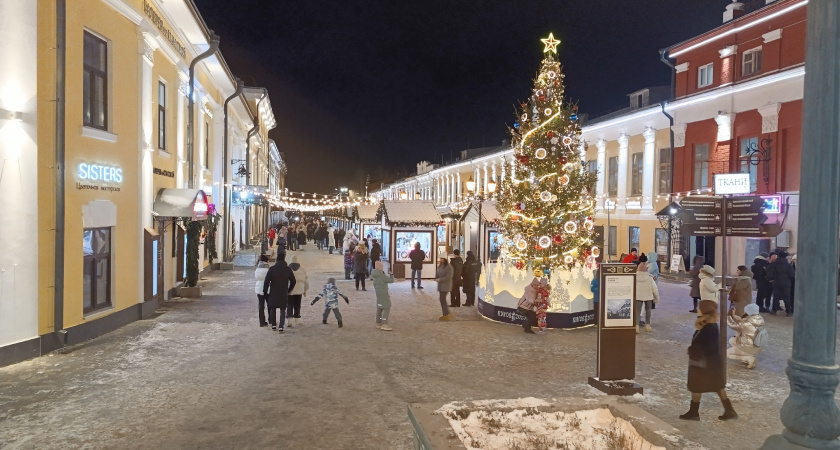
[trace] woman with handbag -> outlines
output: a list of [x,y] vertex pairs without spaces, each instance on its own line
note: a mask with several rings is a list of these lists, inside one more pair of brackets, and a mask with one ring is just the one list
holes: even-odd
[[698,305],[699,311],[695,326],[696,330],[688,350],[689,359],[687,388],[691,393],[690,410],[678,418],[685,420],[699,420],[699,407],[702,393],[713,392],[717,393],[725,410],[723,415],[719,416],[719,420],[728,420],[737,418],[738,414],[734,410],[725,390],[725,380],[722,357],[719,347],[718,306],[717,302],[709,300],[701,300]]

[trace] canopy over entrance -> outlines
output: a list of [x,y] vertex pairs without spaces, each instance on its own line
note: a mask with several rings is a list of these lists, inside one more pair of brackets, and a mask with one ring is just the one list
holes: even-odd
[[153,207],[153,214],[160,218],[189,218],[197,221],[204,220],[208,217],[209,207],[205,191],[198,189],[186,189],[164,188],[159,190],[156,196]]

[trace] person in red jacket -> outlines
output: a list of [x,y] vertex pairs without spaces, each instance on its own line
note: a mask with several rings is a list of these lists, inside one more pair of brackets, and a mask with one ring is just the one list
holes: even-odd
[[636,248],[632,248],[629,254],[624,257],[621,262],[627,264],[636,262],[638,259],[638,253]]
[[269,243],[269,247],[273,247],[275,238],[276,238],[276,232],[274,228],[273,227],[269,229],[268,234]]

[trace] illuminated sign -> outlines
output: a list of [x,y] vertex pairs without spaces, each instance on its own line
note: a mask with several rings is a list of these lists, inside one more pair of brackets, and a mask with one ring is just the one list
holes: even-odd
[[733,174],[715,174],[715,194],[747,194],[751,192],[750,174],[746,173],[737,173]]
[[118,183],[122,183],[122,170],[120,167],[95,164],[80,163],[78,167],[77,176],[80,180],[93,181],[113,182]]
[[778,195],[771,196],[764,196],[760,197],[764,200],[764,208],[763,213],[768,213],[777,214],[781,213],[782,201],[782,196]]

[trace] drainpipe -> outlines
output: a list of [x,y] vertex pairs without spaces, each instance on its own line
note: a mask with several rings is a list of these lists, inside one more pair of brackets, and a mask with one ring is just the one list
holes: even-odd
[[228,160],[229,156],[228,139],[228,104],[235,98],[241,95],[244,89],[244,83],[239,79],[235,78],[236,91],[224,101],[224,133],[223,156],[223,204],[224,214],[223,241],[224,245],[223,250],[223,261],[230,262],[230,246],[228,242],[230,209],[230,202],[228,188]]
[[188,107],[187,144],[188,178],[188,188],[193,189],[195,184],[194,175],[194,138],[193,134],[194,122],[194,90],[195,68],[196,64],[202,60],[211,56],[218,51],[220,39],[212,30],[209,30],[209,48],[204,52],[195,57],[191,62],[189,68],[189,84]]
[[65,239],[65,114],[66,30],[66,0],[56,0],[56,68],[55,72],[56,82],[56,123],[55,128],[56,138],[55,145],[56,173],[55,230],[54,287],[54,331],[59,342],[63,346],[67,344],[67,331],[63,328],[64,277]]
[[[669,119],[670,159],[671,164],[670,177],[670,181],[671,191],[673,192],[675,175],[674,152],[674,134],[673,127],[675,123],[674,117],[667,113],[666,108],[668,101],[662,101],[660,104],[663,115]],[[660,51],[660,60],[671,69],[671,80],[669,96],[669,100],[675,99],[675,67],[667,54],[668,50],[664,49]],[[668,248],[668,255],[667,260],[669,265],[673,255],[673,242],[672,237],[673,217],[669,215],[668,224],[668,233],[671,244]],[[669,192],[669,205],[672,200],[672,196]]]
[[[246,187],[250,185],[250,138],[259,131],[259,121],[258,116],[255,116],[253,123],[253,127],[249,132],[246,138],[246,154],[245,158],[246,168]],[[245,233],[248,237],[248,245],[250,245],[251,234],[250,225],[250,204],[246,204],[245,227]]]

